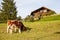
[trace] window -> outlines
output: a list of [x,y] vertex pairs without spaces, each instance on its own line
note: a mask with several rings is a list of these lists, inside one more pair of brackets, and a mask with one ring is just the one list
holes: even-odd
[[43,10],[43,12],[47,12],[47,10]]
[[40,10],[40,12],[43,12],[43,10]]

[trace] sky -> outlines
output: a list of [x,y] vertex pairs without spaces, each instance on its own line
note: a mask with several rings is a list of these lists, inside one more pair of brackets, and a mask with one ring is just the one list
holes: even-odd
[[[43,6],[50,9],[55,11],[55,12],[59,14],[60,12],[60,0],[15,0],[17,9],[18,13],[17,11],[17,16],[21,16],[23,18],[27,17],[26,16],[31,14],[31,12]],[[3,0],[0,0],[0,6],[2,1]]]

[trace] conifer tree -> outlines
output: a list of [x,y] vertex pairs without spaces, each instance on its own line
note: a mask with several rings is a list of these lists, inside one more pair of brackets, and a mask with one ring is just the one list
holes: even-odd
[[12,20],[17,18],[17,12],[14,0],[3,0],[2,4],[2,8],[1,13],[4,20]]

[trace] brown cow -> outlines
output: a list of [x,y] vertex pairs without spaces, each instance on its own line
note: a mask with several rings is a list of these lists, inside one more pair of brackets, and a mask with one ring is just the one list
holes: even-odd
[[20,31],[25,31],[26,29],[26,28],[21,21],[15,20],[8,20],[7,23],[7,34],[8,32],[12,33],[14,30],[16,33],[17,28],[19,31],[20,34],[22,32]]

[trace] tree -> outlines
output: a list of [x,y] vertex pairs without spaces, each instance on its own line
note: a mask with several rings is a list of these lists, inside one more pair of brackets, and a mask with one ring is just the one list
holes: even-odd
[[51,15],[56,14],[56,12],[54,11],[52,11],[48,14]]
[[57,12],[53,11],[49,14],[53,15],[51,14],[57,14],[55,13]]
[[17,17],[17,12],[14,0],[3,0],[2,4],[2,8],[1,13],[3,16],[4,14],[3,19],[7,21],[8,20],[16,19]]
[[34,18],[32,16],[29,15],[23,20],[29,22],[34,22]]
[[17,20],[21,20],[21,16],[19,16],[18,15]]

